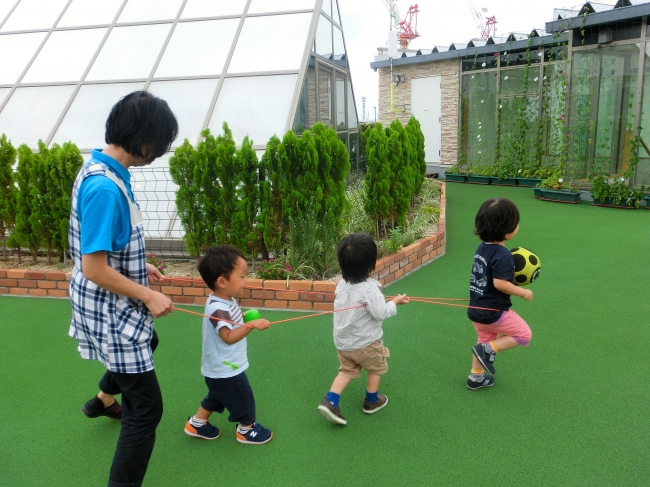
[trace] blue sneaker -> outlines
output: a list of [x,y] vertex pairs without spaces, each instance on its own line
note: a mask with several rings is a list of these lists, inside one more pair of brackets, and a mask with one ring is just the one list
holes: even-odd
[[473,380],[471,374],[467,380],[467,388],[471,390],[477,390],[481,388],[494,386],[495,379],[492,375],[484,374],[484,379],[477,381]]
[[217,439],[220,435],[220,430],[216,427],[207,422],[201,427],[197,428],[192,425],[190,421],[191,417],[189,417],[187,422],[185,426],[184,431],[187,435],[204,439],[208,440],[212,440]]
[[496,372],[493,364],[495,360],[496,354],[495,352],[490,353],[486,351],[485,344],[481,343],[477,343],[473,348],[473,353],[475,356],[483,366],[486,369],[492,374]]
[[260,423],[254,423],[252,427],[250,427],[246,433],[240,433],[240,425],[237,427],[236,436],[238,442],[244,444],[249,444],[256,445],[263,444],[268,442],[272,439],[273,435],[272,431],[263,427]]

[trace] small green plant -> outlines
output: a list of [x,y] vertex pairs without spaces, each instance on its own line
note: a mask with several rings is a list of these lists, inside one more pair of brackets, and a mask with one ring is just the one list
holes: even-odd
[[162,258],[158,258],[156,254],[155,253],[151,253],[147,255],[147,257],[146,262],[152,265],[157,268],[160,272],[160,273],[164,275],[165,273],[164,271],[166,267],[166,262]]
[[466,174],[466,170],[464,168],[462,163],[458,163],[445,170],[446,175],[447,174],[456,175],[456,174],[461,175]]
[[255,272],[260,279],[275,280],[283,280],[288,279],[291,277],[293,269],[287,260],[280,260],[270,259],[265,261],[264,261],[256,267]]
[[645,186],[642,185],[640,189],[635,189],[629,186],[624,176],[619,176],[612,178],[608,178],[606,174],[600,174],[591,178],[592,185],[591,192],[593,197],[603,202],[609,199],[616,205],[623,203],[638,208],[644,196]]
[[387,254],[391,254],[397,252],[401,249],[403,245],[402,246],[403,237],[401,229],[398,227],[389,231],[390,236],[389,240],[385,241],[384,248]]
[[492,163],[493,164],[487,164],[483,166],[479,167],[475,174],[482,176],[486,176],[490,177],[495,176],[497,175],[498,167],[496,164]]

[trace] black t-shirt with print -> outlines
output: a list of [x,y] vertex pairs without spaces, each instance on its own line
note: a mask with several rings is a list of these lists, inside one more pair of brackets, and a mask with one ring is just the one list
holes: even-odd
[[491,311],[468,308],[467,313],[469,320],[483,324],[491,324],[499,319],[503,311],[507,310],[512,306],[511,297],[495,288],[492,279],[500,279],[509,281],[514,284],[514,260],[510,252],[505,246],[498,244],[490,244],[483,242],[478,247],[475,254],[470,279],[470,306],[496,309],[501,311]]

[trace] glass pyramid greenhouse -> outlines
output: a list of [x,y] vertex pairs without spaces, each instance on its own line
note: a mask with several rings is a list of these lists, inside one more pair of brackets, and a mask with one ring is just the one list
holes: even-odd
[[[104,148],[104,123],[112,106],[120,97],[136,90],[147,90],[167,101],[178,119],[180,131],[172,150],[186,138],[196,146],[203,128],[219,135],[224,120],[228,123],[238,144],[249,134],[260,158],[269,139],[275,134],[281,138],[287,130],[303,131],[319,121],[335,127],[342,141],[346,142],[354,168],[359,144],[358,121],[337,0],[0,0],[0,135],[5,132],[15,147],[25,143],[35,150],[40,139],[48,145],[73,141],[86,157],[94,147]],[[170,152],[146,168],[133,169],[134,190],[143,212],[150,249],[182,249],[182,234],[174,203],[175,186],[167,173]]]

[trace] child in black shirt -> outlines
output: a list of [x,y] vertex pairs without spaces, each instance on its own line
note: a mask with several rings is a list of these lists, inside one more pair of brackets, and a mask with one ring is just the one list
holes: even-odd
[[476,216],[474,233],[478,235],[482,241],[475,253],[470,282],[470,305],[467,314],[478,334],[477,344],[473,348],[473,359],[471,373],[467,380],[467,386],[471,391],[494,385],[495,380],[493,375],[495,371],[493,364],[497,352],[520,346],[528,346],[532,336],[531,330],[524,320],[511,310],[511,294],[530,301],[534,298],[532,291],[514,285],[514,260],[510,252],[505,246],[505,241],[512,239],[517,234],[519,227],[519,213],[517,207],[510,200],[503,198],[494,198],[483,203]]

